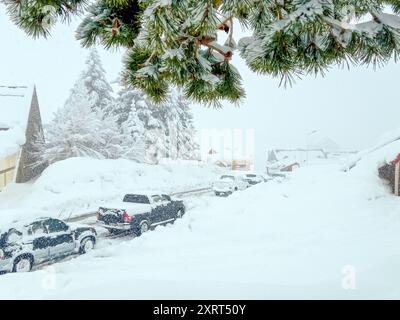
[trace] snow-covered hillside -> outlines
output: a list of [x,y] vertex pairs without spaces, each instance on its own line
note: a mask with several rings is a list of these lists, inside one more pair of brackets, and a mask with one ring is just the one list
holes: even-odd
[[[0,298],[186,298],[225,298],[400,298],[400,278],[398,271],[400,264],[400,200],[389,193],[384,184],[377,177],[374,169],[343,172],[339,166],[328,165],[300,169],[284,182],[273,181],[238,192],[227,198],[209,196],[192,199],[187,214],[173,225],[161,227],[138,238],[120,242],[103,241],[99,243],[98,249],[85,256],[54,265],[49,269],[26,274],[9,274],[0,277]],[[91,182],[87,176],[88,186],[99,182]],[[54,184],[54,190],[60,190],[59,184]],[[47,180],[45,175],[38,185]],[[66,176],[64,183],[71,183]]]
[[92,211],[104,202],[114,200],[121,200],[124,194],[139,191],[158,191],[170,193],[183,191],[210,186],[211,182],[221,173],[221,169],[215,166],[189,161],[171,161],[156,165],[139,164],[128,160],[101,160],[86,158],[72,158],[56,163],[47,168],[39,178],[32,185],[26,184],[20,185],[16,184],[10,185],[0,194],[0,222],[7,223],[6,221],[37,216],[39,213],[62,218]]

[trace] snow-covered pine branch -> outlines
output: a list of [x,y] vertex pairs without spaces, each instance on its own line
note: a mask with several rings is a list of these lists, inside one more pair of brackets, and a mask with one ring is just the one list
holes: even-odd
[[[165,0],[95,0],[88,9],[77,31],[77,37],[85,47],[100,43],[105,47],[122,46],[128,49],[123,73],[125,81],[131,86],[144,91],[153,101],[163,105],[167,101],[169,89],[174,86],[182,88],[186,98],[202,103],[209,103],[218,106],[223,99],[238,103],[245,95],[240,74],[232,64],[232,56],[236,48],[235,32],[238,22],[250,32],[251,36],[240,39],[238,47],[240,55],[254,72],[271,75],[287,81],[304,74],[322,74],[335,64],[349,63],[369,65],[383,65],[400,53],[400,4],[398,0],[373,0],[369,1],[349,0],[189,0],[182,1]],[[13,21],[32,36],[48,35],[53,24],[45,21],[65,20],[83,10],[85,0],[55,1],[3,0]],[[44,10],[50,6],[55,10]]]

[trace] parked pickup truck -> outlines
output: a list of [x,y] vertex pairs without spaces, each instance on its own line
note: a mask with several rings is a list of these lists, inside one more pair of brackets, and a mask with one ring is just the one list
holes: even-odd
[[130,231],[139,236],[150,229],[160,225],[172,222],[182,217],[185,212],[185,208],[183,202],[179,200],[174,200],[169,196],[165,194],[149,194],[139,193],[137,194],[129,194],[125,195],[122,201],[114,204],[111,204],[106,207],[99,207],[97,214],[97,224],[105,228],[111,233],[118,233],[124,231]]
[[96,238],[97,234],[95,229],[90,227],[69,225],[59,219],[49,218],[39,218],[37,219],[19,223],[0,230],[0,272],[27,272],[31,270],[33,266],[44,262],[55,261],[59,258],[80,253],[81,254],[87,253],[93,249],[96,242]]

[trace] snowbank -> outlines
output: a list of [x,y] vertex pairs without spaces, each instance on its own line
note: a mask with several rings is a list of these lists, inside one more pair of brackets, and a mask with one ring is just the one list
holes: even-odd
[[128,160],[99,160],[87,158],[73,158],[58,162],[48,167],[38,179],[31,186],[27,185],[24,190],[20,191],[21,185],[12,185],[0,194],[0,220],[9,215],[7,211],[11,208],[29,208],[29,211],[47,211],[48,215],[59,216],[63,218],[97,209],[98,206],[107,201],[120,200],[125,193],[140,191],[159,191],[170,193],[194,189],[201,187],[208,187],[221,171],[217,167],[199,163],[182,161],[178,162],[170,162],[158,165],[139,164]]
[[368,172],[373,173],[377,176],[378,174],[378,169],[385,164],[391,162],[396,159],[397,156],[400,152],[400,140],[395,140],[397,141],[392,142],[377,149],[368,153],[364,153],[362,157],[358,161],[355,165],[350,171],[356,172],[359,174],[363,174]]
[[342,169],[345,171],[349,170],[355,167],[358,163],[366,158],[368,163],[369,159],[375,159],[379,161],[378,165],[381,165],[388,161],[394,160],[396,156],[400,153],[399,149],[400,133],[400,129],[399,129],[386,133],[379,137],[373,146],[373,147],[363,150],[352,156],[342,160]]
[[158,228],[154,231],[129,241],[104,240],[98,244],[98,249],[87,255],[66,262],[53,265],[50,269],[22,275],[11,274],[0,277],[0,299],[11,298],[78,298],[174,299],[179,298],[196,299],[334,298],[348,299],[359,298],[400,298],[400,277],[398,271],[400,264],[400,199],[388,194],[383,184],[379,184],[372,173],[366,176],[355,172],[343,172],[339,166],[330,165],[304,168],[295,171],[288,180],[281,182],[273,181],[238,192],[227,198],[207,196],[193,199],[184,218],[173,225]]

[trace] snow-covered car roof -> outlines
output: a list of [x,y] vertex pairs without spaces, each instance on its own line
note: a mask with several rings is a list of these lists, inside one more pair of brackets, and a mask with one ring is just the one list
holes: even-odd
[[10,229],[14,229],[19,230],[35,222],[44,221],[50,218],[51,217],[39,217],[41,218],[27,219],[26,219],[18,221],[11,223],[3,228],[3,227],[0,229],[0,234],[1,232],[1,231],[6,232],[10,230]]
[[247,172],[242,174],[245,176],[252,175],[259,177],[265,177],[266,175],[266,174],[254,172]]
[[146,190],[148,191],[130,191],[125,193],[124,196],[127,195],[141,195],[150,197],[156,195],[166,195],[170,194],[168,192],[158,191],[150,191]]
[[243,171],[238,171],[236,172],[231,172],[223,174],[220,175],[220,178],[224,176],[225,176],[242,177],[246,175],[247,174],[257,174],[255,173]]

